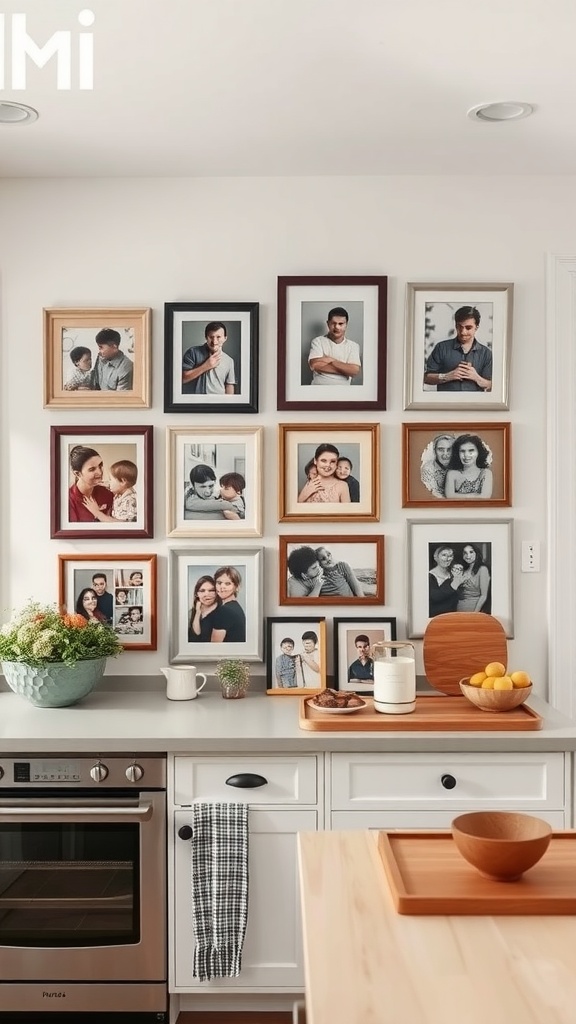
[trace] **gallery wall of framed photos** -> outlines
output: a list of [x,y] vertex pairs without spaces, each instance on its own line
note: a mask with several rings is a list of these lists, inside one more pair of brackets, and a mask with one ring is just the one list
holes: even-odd
[[[11,508],[1,527],[8,572],[2,582],[3,607],[16,607],[32,594],[39,599],[75,601],[96,574],[105,577],[106,591],[141,609],[142,623],[114,603],[112,618],[125,629],[125,653],[111,672],[154,675],[171,659],[214,662],[233,644],[235,653],[252,661],[255,676],[270,673],[269,624],[295,620],[295,645],[322,621],[322,676],[345,678],[344,658],[357,652],[348,628],[339,636],[338,620],[358,620],[358,636],[372,636],[366,622],[394,623],[394,636],[419,642],[431,609],[428,588],[441,544],[452,548],[452,563],[466,580],[481,566],[482,588],[476,600],[505,615],[510,647],[521,643],[525,661],[542,668],[544,578],[520,576],[519,544],[542,535],[544,495],[533,479],[544,476],[541,388],[518,355],[518,343],[535,357],[530,321],[541,299],[525,287],[530,264],[518,243],[497,258],[487,229],[463,272],[453,250],[459,230],[447,220],[447,235],[421,259],[430,231],[409,212],[418,188],[377,192],[341,185],[381,227],[394,209],[407,217],[383,242],[351,221],[331,258],[304,243],[311,221],[328,230],[334,209],[312,180],[273,199],[246,182],[247,208],[228,182],[221,185],[227,216],[212,193],[204,206],[191,183],[178,183],[170,197],[160,183],[144,183],[131,208],[121,209],[118,183],[103,183],[101,195],[82,182],[68,196],[59,184],[30,186],[30,224],[51,191],[59,195],[73,221],[81,209],[97,241],[91,259],[87,236],[76,239],[76,254],[62,255],[49,231],[38,242],[43,275],[27,276],[24,253],[14,245],[3,313],[7,337],[23,330],[38,358],[22,360],[9,347],[3,380],[2,471]],[[464,369],[441,362],[456,338],[455,313],[463,306],[479,311],[476,341],[486,349]],[[267,240],[267,253],[246,259],[269,219],[288,210],[299,238]],[[114,224],[122,228],[128,266],[122,273],[106,265],[106,233]],[[226,588],[237,620],[213,625],[215,640],[207,638],[211,593],[221,600]],[[91,449],[93,484],[111,493],[75,494],[85,468],[77,449]],[[218,263],[216,241],[230,228],[240,244],[236,255]],[[148,248],[150,267],[138,259],[144,208],[157,245]],[[179,259],[177,239],[194,223],[197,231],[188,266]],[[131,590],[123,560],[142,560],[143,592]],[[17,222],[0,195],[8,241],[17,239]],[[403,239],[407,222],[418,232],[419,259]],[[419,194],[450,208],[431,185]],[[311,551],[321,579],[309,590]],[[10,185],[8,192],[21,211],[24,192]],[[338,193],[335,182],[322,182],[333,201]],[[26,306],[17,298],[26,280]],[[118,384],[111,387],[118,354]],[[148,560],[155,556],[153,584]]]

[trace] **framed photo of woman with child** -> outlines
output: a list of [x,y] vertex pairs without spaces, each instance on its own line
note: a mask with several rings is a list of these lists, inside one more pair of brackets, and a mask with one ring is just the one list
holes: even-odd
[[262,661],[263,653],[262,589],[263,573],[263,552],[261,548],[224,548],[200,546],[194,549],[171,548],[169,554],[169,621],[170,625],[169,654],[171,664],[194,664],[199,661],[238,657],[248,661]]
[[316,424],[279,424],[279,521],[315,521],[320,522],[343,521],[369,522],[378,521],[380,492],[379,424],[375,423],[345,425],[328,422],[320,427]]
[[67,554],[58,556],[58,602],[68,610],[81,615],[88,621],[99,622],[114,630],[125,649],[133,650],[157,650],[157,556],[153,554],[140,555],[92,554]]
[[51,431],[51,538],[67,537],[72,538],[153,538],[153,426],[52,426]]
[[237,537],[262,535],[262,428],[183,428],[167,427],[167,455],[168,477],[167,500],[167,535],[173,537]]
[[421,507],[430,506],[458,508],[501,507],[511,506],[510,423],[482,422],[403,423],[403,507]]
[[408,636],[412,638],[422,637],[431,618],[449,612],[482,612],[496,617],[504,627],[507,637],[513,637],[512,544],[513,520],[485,520],[465,521],[461,518],[453,520],[409,520],[407,524],[409,569]]

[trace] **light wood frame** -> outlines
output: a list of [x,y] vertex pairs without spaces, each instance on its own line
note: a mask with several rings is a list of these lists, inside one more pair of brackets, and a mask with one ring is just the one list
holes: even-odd
[[[151,308],[125,308],[44,308],[43,313],[44,355],[44,407],[73,408],[148,408],[150,404]],[[69,354],[77,345],[91,349],[93,369],[99,352],[94,338],[102,328],[112,328],[119,332],[122,339],[118,350],[133,361],[132,389],[124,390],[100,390],[92,388],[68,391],[65,386],[74,370]]]
[[[304,424],[279,424],[279,517],[280,521],[353,522],[370,522],[379,521],[380,513],[380,425],[376,423],[355,423],[345,426],[333,423],[323,424],[308,423]],[[307,481],[304,468],[314,456],[316,448],[323,443],[329,443],[338,449],[340,457],[347,458],[352,464],[351,479],[359,492],[359,501],[325,503],[299,501],[300,492]],[[353,497],[352,486],[349,493]]]
[[[326,687],[327,677],[327,660],[326,621],[324,617],[309,617],[301,618],[266,618],[267,693],[276,696],[289,696],[315,694]],[[289,637],[293,641],[294,679],[296,683],[301,679],[301,685],[283,685],[278,682],[277,659],[283,652],[280,647],[281,640]],[[304,636],[309,632],[316,636],[318,659],[313,659],[319,667],[317,672],[308,663],[308,673],[306,664],[311,652],[306,652]],[[317,677],[317,686],[306,686],[305,675]]]

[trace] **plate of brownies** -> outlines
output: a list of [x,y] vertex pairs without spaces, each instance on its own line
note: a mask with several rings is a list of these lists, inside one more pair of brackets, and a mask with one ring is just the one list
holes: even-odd
[[308,706],[318,711],[329,714],[350,714],[358,711],[367,706],[367,702],[353,692],[339,691],[326,688],[307,701]]

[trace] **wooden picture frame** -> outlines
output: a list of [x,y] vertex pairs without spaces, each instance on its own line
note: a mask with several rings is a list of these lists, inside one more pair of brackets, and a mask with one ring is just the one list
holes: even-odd
[[[258,413],[258,364],[259,302],[170,302],[165,304],[164,325],[164,412],[189,414],[198,412],[223,414]],[[205,367],[211,356],[221,356],[215,364],[200,372],[200,367]],[[191,380],[183,381],[183,374],[197,374]]]
[[262,428],[166,427],[168,480],[167,497],[167,534],[171,537],[245,537],[262,535]]
[[[77,425],[73,426],[52,426],[50,434],[51,493],[50,498],[50,538],[153,538],[153,426],[95,426]],[[90,497],[96,500],[99,512],[90,511],[84,504]],[[118,489],[119,485],[125,488],[122,496]],[[99,521],[97,514],[106,517]],[[91,495],[86,493],[93,487]]]
[[75,408],[148,408],[150,404],[151,347],[151,308],[44,308],[43,314],[44,356],[44,407]]
[[[477,412],[509,408],[509,369],[512,340],[513,298],[513,284],[483,283],[408,283],[406,290],[404,409],[473,410]],[[473,349],[464,356],[458,346],[455,315],[461,313],[464,322],[472,322]],[[463,360],[472,368],[466,370],[467,379],[437,381],[438,370],[446,370],[451,375]],[[481,387],[481,381],[491,379],[491,390]],[[425,380],[427,370],[433,372],[435,383]],[[464,315],[465,310],[471,311],[468,321]]]
[[[195,549],[169,548],[169,655],[171,664],[193,664],[197,662],[239,657],[246,661],[263,661],[263,548],[207,547],[202,545]],[[232,598],[226,616],[215,617],[210,611],[199,619],[195,627],[195,609],[199,604],[211,609],[218,597],[216,584],[219,579],[226,586],[231,583]],[[197,596],[209,578],[210,593]],[[226,634],[238,638],[226,640]]]
[[[279,424],[279,521],[356,522],[371,522],[379,520],[380,506],[380,426],[376,423],[366,424],[356,423],[345,426],[332,423],[322,424]],[[334,501],[317,500],[321,496],[330,495],[334,490]]]
[[374,683],[373,660],[366,648],[373,648],[375,643],[386,641],[395,641],[397,637],[397,623],[395,617],[364,618],[335,618],[333,622],[334,662],[333,688],[349,692],[353,691],[363,696],[374,696]]
[[105,624],[114,630],[125,649],[134,651],[157,650],[157,558],[156,554],[59,554],[58,559],[58,602],[70,612],[78,611],[82,614],[82,595],[90,589],[96,594],[97,611],[105,617]]
[[346,535],[327,537],[322,535],[280,536],[279,605],[289,605],[384,604],[384,536],[367,534],[350,536]]
[[512,560],[513,520],[502,520],[407,520],[408,576],[408,638],[422,637],[431,618],[446,612],[463,611],[478,611],[490,614],[499,619],[508,637],[513,637],[513,593]]
[[326,687],[327,673],[326,623],[325,617],[287,618],[266,618],[266,645],[267,693],[271,695],[288,696],[314,694]]
[[506,507],[511,505],[511,469],[510,446],[511,426],[510,422],[442,422],[429,423],[403,423],[402,457],[403,461],[402,496],[403,507],[479,508],[492,507]]
[[[326,410],[384,410],[386,406],[387,304],[387,278],[383,276],[278,277],[278,373],[277,406],[279,410],[309,411]],[[331,346],[321,340],[329,330],[327,323],[330,311],[343,310],[346,315],[340,317],[345,327],[345,337],[338,339],[336,346]],[[311,347],[317,358],[334,358],[339,366],[311,369],[309,362]],[[353,375],[346,375],[342,368],[345,364],[354,369]],[[333,376],[336,383],[330,383],[329,376]],[[337,348],[342,344],[342,354]]]

